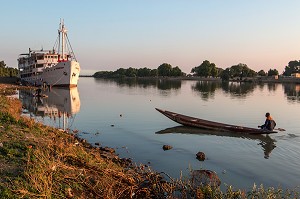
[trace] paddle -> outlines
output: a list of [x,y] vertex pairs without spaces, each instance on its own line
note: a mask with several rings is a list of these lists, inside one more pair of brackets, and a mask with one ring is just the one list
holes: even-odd
[[285,129],[281,128],[277,128],[273,130],[283,131],[287,131]]

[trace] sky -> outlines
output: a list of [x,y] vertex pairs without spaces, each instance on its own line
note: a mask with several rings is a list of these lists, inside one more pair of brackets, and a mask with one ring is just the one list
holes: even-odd
[[281,75],[289,61],[300,60],[300,1],[296,0],[159,0],[87,0],[53,0],[49,1],[31,0],[26,1],[16,0],[0,0],[0,61],[4,60],[9,67],[17,67],[17,59],[19,54],[28,52],[28,48],[35,49],[52,49],[56,40],[60,19],[63,19],[68,30],[68,36],[77,59],[81,65],[82,73],[86,75],[105,70],[111,71],[121,68],[138,68],[145,67],[153,69],[164,63],[170,63],[173,67],[178,66],[183,72],[190,73],[192,68],[198,66],[205,60],[209,61],[224,69],[240,63],[246,64],[250,68],[256,71],[262,70],[277,69]]

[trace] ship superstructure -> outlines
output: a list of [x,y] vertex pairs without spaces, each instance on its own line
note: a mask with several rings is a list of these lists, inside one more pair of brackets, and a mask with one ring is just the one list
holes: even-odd
[[21,81],[29,84],[38,86],[41,85],[53,86],[68,87],[76,87],[78,82],[80,71],[80,65],[77,61],[74,53],[70,44],[67,34],[67,30],[64,25],[64,22],[62,21],[59,26],[58,33],[58,37],[52,50],[31,50],[29,47],[29,52],[24,54],[20,54],[18,59],[18,63],[19,73]]

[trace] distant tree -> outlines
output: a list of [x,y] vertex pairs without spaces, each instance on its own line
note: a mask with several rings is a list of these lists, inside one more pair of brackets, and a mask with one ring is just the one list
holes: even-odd
[[219,73],[220,73],[220,76],[223,81],[227,81],[231,78],[239,78],[241,80],[245,77],[253,77],[257,76],[257,73],[253,70],[249,68],[248,67],[246,64],[239,63],[239,64],[231,66],[230,68],[226,68],[225,70],[221,70]]
[[246,64],[245,64],[239,63],[241,64],[231,66],[230,71],[230,75],[233,77],[240,77],[242,78],[244,76],[243,71],[245,71],[246,68],[248,68]]
[[217,67],[212,67],[211,70],[211,76],[213,77],[217,77],[219,75],[219,71]]
[[291,74],[295,73],[299,73],[300,71],[300,61],[296,61],[297,60],[293,61],[290,61],[288,64],[288,66],[285,66],[285,72],[284,70],[283,75],[287,76],[291,76]]
[[224,70],[225,69],[219,68],[217,68],[217,77],[221,77],[220,76]]
[[277,70],[275,69],[270,69],[267,74],[268,76],[272,76],[277,75],[279,74]]
[[120,68],[116,70],[113,74],[114,77],[125,77],[126,75],[126,69],[122,68]]
[[9,67],[7,67],[4,61],[0,61],[0,76],[3,77],[14,77],[18,76],[18,69]]
[[256,72],[253,70],[249,68],[248,67],[246,64],[238,63],[240,64],[231,66],[230,71],[230,76],[233,77],[237,77],[241,78],[246,77],[252,77],[256,76]]
[[222,81],[228,81],[230,78],[230,68],[227,68],[220,73],[220,78],[221,76]]
[[217,69],[215,64],[213,63],[211,63],[207,60],[206,60],[202,62],[202,64],[196,67],[192,68],[191,73],[193,73],[198,76],[205,77],[211,76],[213,77],[217,77],[218,75],[218,69]]
[[158,71],[158,75],[161,76],[171,76],[172,66],[170,64],[165,63],[161,64],[157,69]]
[[257,74],[254,70],[250,69],[249,70],[247,74],[247,77],[256,77],[257,75]]
[[94,73],[93,77],[100,78],[106,78],[111,76],[113,72],[111,71],[99,71],[95,73]]
[[172,68],[171,72],[171,76],[178,76],[176,77],[181,76],[182,76],[182,72],[180,68],[177,66],[174,68]]
[[151,76],[151,69],[146,68],[146,67],[142,68],[137,69],[137,76],[140,77],[147,77]]
[[[147,67],[137,69],[135,68],[129,67],[128,69],[122,68],[120,68],[115,71],[99,71],[95,73],[94,73],[93,77],[100,78],[113,78],[132,77],[155,77],[159,75],[162,76],[180,76],[185,75],[177,65],[174,69],[170,64],[165,63],[161,65],[156,69],[152,69],[146,68]],[[1,73],[1,69],[0,67],[0,71]]]
[[152,69],[150,73],[151,78],[152,77],[154,77],[158,76],[158,70],[156,69]]
[[125,76],[128,77],[136,77],[137,75],[137,70],[131,67],[125,70]]
[[266,72],[264,70],[260,70],[257,74],[260,76],[266,76]]
[[5,62],[4,61],[0,61],[0,68],[5,68],[6,66]]

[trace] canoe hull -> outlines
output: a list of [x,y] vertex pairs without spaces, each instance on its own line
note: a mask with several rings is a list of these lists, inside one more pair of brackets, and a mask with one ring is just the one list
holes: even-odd
[[197,118],[184,115],[169,111],[163,110],[156,108],[157,112],[158,111],[170,119],[182,125],[187,126],[199,128],[214,130],[219,131],[227,131],[240,133],[257,134],[266,134],[277,133],[276,131],[272,131],[247,127],[240,126],[210,121]]

